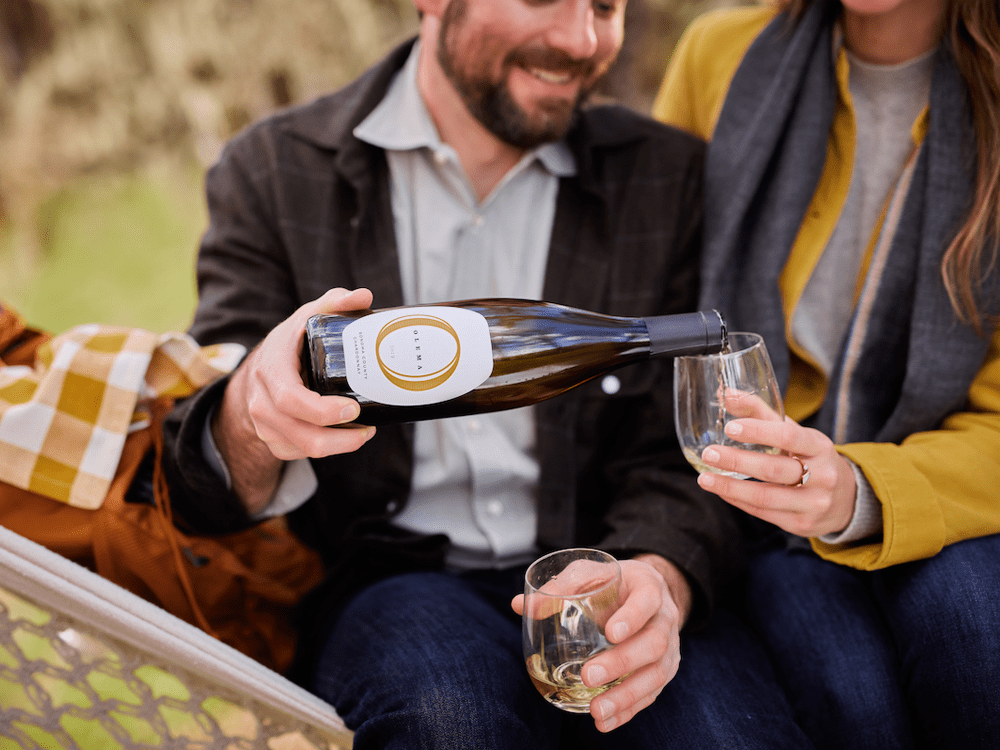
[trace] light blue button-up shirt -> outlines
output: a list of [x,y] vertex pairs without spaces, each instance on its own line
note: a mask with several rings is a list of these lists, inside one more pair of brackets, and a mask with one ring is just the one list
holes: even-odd
[[[540,299],[560,177],[575,174],[575,160],[564,142],[546,144],[527,153],[483,201],[479,202],[454,149],[442,142],[416,85],[418,44],[381,103],[355,130],[356,137],[385,150],[391,175],[391,201],[406,305],[483,297],[512,297]],[[419,532],[448,534],[453,544],[447,562],[456,568],[497,567],[531,560],[536,554],[536,488],[539,474],[531,407],[499,413],[417,423],[415,435],[415,465],[410,500],[394,521],[398,526]]]

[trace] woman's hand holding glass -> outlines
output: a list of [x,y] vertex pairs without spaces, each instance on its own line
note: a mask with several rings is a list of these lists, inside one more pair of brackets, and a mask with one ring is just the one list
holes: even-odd
[[744,450],[728,445],[711,445],[702,452],[702,461],[713,470],[760,480],[750,481],[716,473],[704,473],[699,476],[699,484],[741,510],[799,536],[814,537],[844,530],[853,516],[857,488],[854,473],[849,462],[837,452],[832,441],[822,432],[804,427],[787,417],[782,421],[746,417],[730,420],[725,427],[726,435],[733,440],[774,447],[781,455],[770,455]]
[[689,462],[700,472],[699,484],[736,507],[798,536],[819,536],[840,531],[848,525],[854,512],[856,482],[850,463],[837,452],[832,442],[821,432],[801,426],[784,415],[777,383],[765,344],[758,334],[734,333],[729,336],[729,351],[711,355],[676,358],[674,368],[675,422],[679,440]]
[[728,470],[706,464],[701,455],[708,446],[716,444],[730,444],[749,450],[774,453],[774,447],[733,440],[725,431],[726,425],[734,418],[748,416],[780,422],[784,416],[780,392],[764,341],[758,334],[734,332],[728,335],[727,350],[716,354],[678,357],[674,359],[674,413],[676,432],[685,457],[699,472],[720,471],[745,478]]

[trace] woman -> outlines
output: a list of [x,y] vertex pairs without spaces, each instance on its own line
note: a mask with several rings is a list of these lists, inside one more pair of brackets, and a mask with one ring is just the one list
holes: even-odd
[[763,333],[783,388],[787,418],[784,424],[741,418],[728,428],[731,438],[780,448],[784,455],[770,456],[718,445],[705,450],[703,460],[716,468],[737,470],[753,480],[703,473],[700,484],[757,519],[748,599],[750,615],[767,641],[804,727],[819,747],[1000,747],[1000,500],[1000,337],[996,325],[1000,296],[997,250],[1000,224],[1000,24],[996,0],[786,0],[775,5],[715,12],[696,21],[678,46],[654,108],[657,117],[711,140],[707,160],[707,224],[701,305],[720,306],[732,328]]

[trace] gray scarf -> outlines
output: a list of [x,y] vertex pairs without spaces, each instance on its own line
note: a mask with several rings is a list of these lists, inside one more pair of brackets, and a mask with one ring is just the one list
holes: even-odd
[[[822,172],[837,94],[833,54],[833,31],[841,4],[829,0],[814,2],[795,25],[782,13],[753,42],[733,79],[708,151],[706,179],[706,235],[701,306],[722,309],[731,330],[755,330],[764,336],[783,391],[787,388],[790,362],[778,281]],[[917,161],[898,227],[881,274],[867,283],[878,283],[874,304],[863,323],[855,316],[846,339],[861,355],[846,377],[843,351],[832,373],[828,399],[809,425],[851,441],[898,442],[913,432],[936,428],[945,416],[964,407],[969,386],[982,364],[990,341],[957,321],[940,275],[940,257],[970,205],[975,173],[975,140],[966,86],[949,51],[943,45],[937,55],[931,94],[929,129]],[[1000,306],[1000,280],[994,271],[983,286],[986,314],[995,314]]]

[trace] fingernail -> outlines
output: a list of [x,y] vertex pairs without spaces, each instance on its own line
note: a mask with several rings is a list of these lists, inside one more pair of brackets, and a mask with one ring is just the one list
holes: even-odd
[[714,463],[720,459],[720,455],[715,448],[709,447],[704,450],[702,454],[703,460]]
[[367,442],[369,440],[376,434],[377,430],[374,426],[368,426],[366,429],[365,441]]
[[614,713],[614,707],[610,700],[600,700],[597,704],[597,711],[600,719],[607,721]]
[[593,686],[603,685],[608,680],[606,669],[599,665],[591,665],[588,669],[588,674],[589,680]]
[[617,725],[617,721],[614,717],[604,720],[603,732],[607,732],[613,730]]
[[627,623],[623,622],[619,622],[614,625],[612,629],[612,634],[615,643],[619,643],[627,637],[629,633],[629,627]]
[[355,404],[344,407],[340,414],[340,418],[341,422],[347,422],[352,421],[360,414],[360,408]]
[[727,435],[732,436],[738,436],[744,433],[744,429],[741,423],[734,421],[726,423],[724,430]]
[[699,475],[698,482],[701,487],[705,489],[710,489],[714,487],[716,482],[716,479],[714,475],[706,472]]

